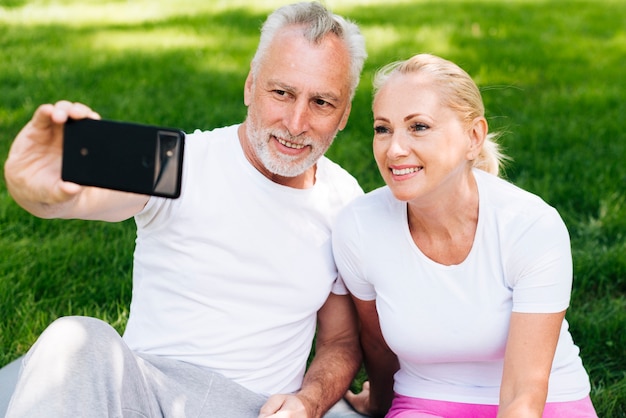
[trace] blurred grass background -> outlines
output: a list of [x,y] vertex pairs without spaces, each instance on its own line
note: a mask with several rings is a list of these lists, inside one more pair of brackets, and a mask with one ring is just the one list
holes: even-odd
[[[599,1],[445,1],[327,0],[326,5],[360,24],[366,38],[369,55],[348,126],[339,136],[328,155],[355,175],[366,191],[383,185],[371,156],[371,77],[381,65],[422,52],[431,52],[457,62],[472,75],[482,89],[491,129],[507,132],[501,142],[513,160],[505,174],[512,182],[538,195],[557,208],[568,225],[572,239],[575,272],[572,302],[567,317],[592,381],[592,396],[600,417],[626,417],[626,78],[626,2],[605,0]],[[269,11],[287,1],[201,0],[56,0],[0,0],[0,161],[4,163],[11,141],[39,104],[65,99],[87,103],[106,118],[178,127],[189,131],[239,123],[245,114],[241,93],[249,63],[257,43],[259,27]],[[0,366],[24,353],[49,323],[61,315],[88,315],[103,318],[122,331],[127,321],[135,224],[131,221],[114,224],[78,221],[42,220],[32,217],[11,201],[2,178],[0,182]]]

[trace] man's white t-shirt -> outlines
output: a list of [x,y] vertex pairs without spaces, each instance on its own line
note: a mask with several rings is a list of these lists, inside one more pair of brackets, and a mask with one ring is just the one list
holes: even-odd
[[[399,394],[413,397],[466,403],[497,404],[502,375],[503,359],[511,312],[550,313],[563,311],[569,304],[572,280],[571,252],[568,232],[557,211],[537,197],[497,177],[474,169],[479,192],[479,218],[473,246],[467,258],[458,265],[442,265],[426,257],[415,244],[408,229],[407,204],[396,199],[386,186],[357,199],[340,213],[333,231],[333,247],[338,268],[347,287],[360,300],[375,300],[385,341],[398,356],[401,368],[395,377],[394,390]],[[549,384],[548,402],[579,400],[589,394],[589,380],[568,330],[568,323],[563,321]]]
[[132,303],[124,339],[133,350],[169,357],[209,368],[258,393],[264,394],[293,392],[300,388],[316,327],[316,314],[331,292],[342,294],[348,293],[338,276],[331,249],[331,226],[338,211],[362,192],[355,179],[340,167],[324,157],[318,162],[315,185],[308,189],[295,189],[276,184],[257,171],[245,158],[237,136],[238,125],[207,132],[196,132],[186,137],[182,193],[179,199],[151,198],[144,210],[134,218],[138,227],[134,262]]

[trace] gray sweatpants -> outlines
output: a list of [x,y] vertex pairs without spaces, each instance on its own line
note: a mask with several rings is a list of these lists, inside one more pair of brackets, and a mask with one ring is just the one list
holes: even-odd
[[[85,317],[65,317],[55,321],[43,333],[25,357],[19,379],[7,413],[6,418],[65,417],[177,417],[256,418],[266,398],[247,389],[218,374],[185,362],[149,355],[135,353],[128,348],[117,332],[108,324],[97,319]],[[359,416],[344,405],[338,405],[337,412],[326,416]]]

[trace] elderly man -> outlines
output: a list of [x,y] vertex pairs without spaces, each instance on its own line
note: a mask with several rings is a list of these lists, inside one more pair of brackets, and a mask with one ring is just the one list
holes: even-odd
[[[134,216],[137,226],[131,309],[123,339],[107,324],[92,317],[61,317],[47,328],[26,356],[7,417],[108,416],[123,417],[321,417],[344,395],[361,361],[353,307],[337,272],[331,252],[330,226],[338,210],[362,192],[355,179],[324,156],[338,131],[345,127],[366,54],[359,28],[315,2],[286,5],[270,15],[263,27],[260,42],[244,87],[244,101],[249,110],[246,120],[238,125],[187,135],[181,198],[172,199],[121,192],[63,182],[60,175],[63,124],[70,118],[99,118],[88,106],[64,101],[40,107],[15,140],[4,168],[9,191],[20,205],[38,217],[120,221]],[[316,355],[307,370],[307,359],[316,334]]]

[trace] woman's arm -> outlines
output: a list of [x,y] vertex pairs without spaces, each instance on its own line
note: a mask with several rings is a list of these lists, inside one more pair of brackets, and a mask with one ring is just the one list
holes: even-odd
[[565,315],[565,311],[557,313],[540,314],[536,313],[512,313],[504,361],[504,367],[501,388],[498,418],[522,417],[527,418],[534,417],[541,418],[547,395],[549,378],[563,320]]
[[358,412],[375,417],[384,416],[390,407],[393,397],[393,377],[399,366],[397,358],[385,342],[381,330],[375,301],[364,301],[354,297],[353,299],[360,321],[360,336],[365,366],[369,381],[365,384],[362,392],[358,394],[348,392],[346,398]]

